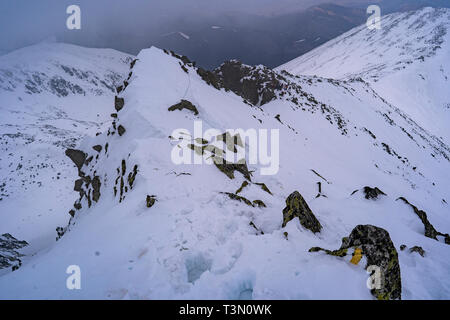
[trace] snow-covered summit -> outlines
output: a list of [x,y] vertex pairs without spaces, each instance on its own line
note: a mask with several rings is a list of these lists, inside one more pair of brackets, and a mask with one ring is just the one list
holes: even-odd
[[[71,162],[64,155],[65,148],[76,147],[81,139],[89,135],[94,135],[108,125],[110,120],[110,106],[114,99],[115,88],[129,72],[129,65],[132,60],[132,56],[109,49],[90,49],[68,44],[45,42],[25,48],[0,56],[0,234],[11,233],[34,244],[54,240],[54,228],[68,219],[58,213],[65,208],[67,199],[73,198],[70,192],[73,188],[72,181],[66,178],[71,168]],[[48,201],[51,194],[52,201]]]
[[450,77],[450,9],[444,8],[437,9],[428,7],[417,11],[390,14],[382,17],[381,22],[381,30],[374,29],[370,31],[365,24],[355,28],[311,51],[277,68],[294,74],[313,75],[337,79],[361,78],[371,83],[374,89],[390,102],[403,110],[432,132],[449,143],[450,139]]
[[[58,229],[58,241],[45,251],[24,257],[20,269],[0,277],[0,298],[144,298],[271,299],[332,298],[372,299],[372,295],[367,286],[366,260],[350,264],[350,255],[337,257],[320,252],[319,248],[338,249],[344,236],[348,236],[357,225],[372,225],[387,231],[397,254],[402,286],[395,289],[405,298],[440,298],[450,296],[450,285],[446,276],[450,263],[448,249],[450,222],[448,218],[450,150],[441,140],[430,134],[402,111],[387,102],[364,81],[342,81],[309,76],[296,76],[259,67],[245,66],[233,61],[212,72],[198,69],[186,58],[153,47],[142,51],[131,64],[132,68],[110,106],[111,124],[100,135],[85,138],[78,148],[65,151],[75,164],[70,175],[75,183],[76,203],[66,203],[71,215],[70,223]],[[262,175],[260,169],[267,165],[266,161],[236,165],[220,165],[204,162],[222,153],[233,153],[250,147],[248,140],[229,146],[219,139],[227,129],[279,130],[279,171],[274,175]],[[298,194],[302,195],[320,225],[312,232],[298,219],[288,220],[290,199],[299,199]],[[66,289],[67,267],[76,264],[82,269],[81,291]],[[194,134],[196,121],[201,121],[203,131],[215,128],[218,134],[198,139]],[[176,164],[172,155],[183,153],[203,164]],[[425,257],[401,248],[420,246],[426,251]],[[425,211],[428,220],[422,220],[415,212],[420,209]],[[269,140],[269,151],[275,149]]]

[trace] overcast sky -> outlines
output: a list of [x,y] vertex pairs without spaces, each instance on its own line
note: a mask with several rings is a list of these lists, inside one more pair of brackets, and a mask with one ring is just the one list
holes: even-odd
[[[194,21],[204,16],[234,12],[236,14],[255,14],[268,16],[283,13],[290,13],[323,3],[330,3],[344,5],[359,5],[376,4],[382,1],[386,4],[401,3],[408,4],[421,2],[434,3],[445,3],[449,0],[0,0],[0,53],[8,52],[12,50],[48,39],[74,43],[87,46],[98,47],[120,39],[124,43],[127,38],[131,42],[138,38],[142,39],[167,29],[180,17],[188,18]],[[81,9],[82,29],[69,31],[66,27],[67,14],[65,9],[72,4],[79,5]],[[127,44],[118,47],[126,51]]]
[[119,32],[133,34],[153,31],[165,24],[169,24],[179,16],[188,16],[192,18],[203,15],[211,15],[226,12],[235,12],[257,14],[271,14],[299,10],[323,2],[343,3],[356,0],[80,0],[0,0],[0,10],[2,17],[0,21],[0,52],[6,52],[47,39],[56,37],[60,41],[67,40],[68,32],[66,25],[67,14],[65,9],[72,4],[80,5],[82,17],[82,31],[70,31],[71,42],[76,42],[86,45],[95,46],[95,42],[101,37],[112,37]]

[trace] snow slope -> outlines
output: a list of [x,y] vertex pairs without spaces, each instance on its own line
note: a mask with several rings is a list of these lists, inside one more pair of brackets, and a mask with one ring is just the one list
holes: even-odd
[[[79,147],[91,159],[84,162],[81,172],[97,183],[85,187],[86,194],[63,236],[46,250],[24,258],[21,269],[0,276],[0,298],[127,299],[374,299],[366,286],[367,274],[362,263],[355,265],[349,263],[350,257],[340,258],[307,251],[315,245],[335,250],[357,224],[371,224],[387,229],[399,253],[403,299],[442,299],[450,297],[450,257],[448,244],[425,237],[422,223],[409,206],[395,199],[402,195],[426,213],[436,229],[444,233],[449,232],[450,148],[422,128],[403,112],[383,99],[364,81],[342,81],[313,77],[274,73],[282,85],[275,98],[262,106],[251,105],[233,92],[207,85],[192,65],[156,48],[149,48],[140,53],[133,68],[129,86],[119,95],[126,102],[112,125],[100,135],[85,138]],[[212,164],[174,164],[170,156],[174,151],[190,152],[189,143],[199,144],[192,135],[196,120],[202,121],[203,131],[214,128],[221,132],[230,129],[280,129],[280,167],[276,175],[260,175],[265,164],[249,165],[252,181],[239,195],[251,200],[262,200],[267,207],[256,207],[229,198],[224,192],[234,193],[246,179],[238,171],[232,180]],[[297,218],[282,228],[285,199],[295,190],[301,192],[324,229],[316,235],[301,226]],[[67,290],[66,285],[68,265],[79,265],[81,270],[81,290]],[[378,187],[387,195],[368,201],[360,190],[365,186]],[[197,107],[198,115],[188,110],[167,110],[184,98]],[[401,244],[422,246],[426,253],[425,257],[399,249]],[[259,65],[253,69],[257,74],[272,73]],[[147,199],[157,199],[152,207],[146,207]],[[322,196],[318,197],[318,182],[322,183]],[[265,183],[271,194],[264,190],[257,183]],[[98,145],[103,147],[99,153],[91,148]],[[185,128],[184,136],[173,131]],[[214,137],[203,137],[212,143]],[[78,179],[73,171],[71,179]],[[110,113],[115,111],[111,102]]]
[[280,66],[276,70],[285,70],[293,74],[314,75],[337,79],[349,79],[359,77],[371,83],[373,88],[391,103],[403,110],[431,132],[445,140],[448,145],[450,141],[450,67],[450,9],[443,8],[435,9],[429,7],[416,11],[390,14],[382,17],[381,24],[382,30],[370,30],[364,25],[355,28],[300,57]]
[[18,50],[0,57],[0,234],[10,232],[38,247],[54,242],[55,236],[54,231],[57,226],[67,222],[67,204],[75,198],[71,192],[74,182],[68,177],[74,172],[73,164],[64,154],[65,148],[76,147],[80,139],[88,135],[94,135],[109,123],[109,108],[114,98],[115,86],[127,74],[131,57],[110,49],[89,49],[66,44],[50,43],[43,43]]

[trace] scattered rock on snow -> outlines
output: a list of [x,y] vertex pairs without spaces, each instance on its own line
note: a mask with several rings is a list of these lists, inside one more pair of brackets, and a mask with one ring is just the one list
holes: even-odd
[[227,192],[222,192],[222,193],[227,195],[230,199],[235,200],[242,202],[243,202],[249,206],[253,206],[252,202],[246,198],[233,193]]
[[120,98],[116,96],[115,99],[115,108],[118,113],[124,106],[124,98]]
[[181,110],[186,109],[193,112],[195,114],[193,115],[198,115],[199,113],[197,109],[190,101],[186,100],[181,100],[181,102],[172,106],[168,108],[168,112],[169,111]]
[[122,136],[126,131],[126,129],[121,125],[119,125],[118,128],[118,132],[119,136]]
[[156,196],[152,195],[147,195],[146,200],[146,204],[147,208],[150,208],[155,204],[156,200]]
[[387,195],[377,187],[373,188],[367,186],[363,188],[363,190],[366,199],[378,199],[378,196],[381,195]]
[[102,146],[100,145],[96,145],[92,147],[94,150],[100,153],[102,150]]
[[415,252],[419,253],[423,258],[425,255],[425,251],[422,247],[418,246],[415,246],[409,249],[410,254],[411,253]]

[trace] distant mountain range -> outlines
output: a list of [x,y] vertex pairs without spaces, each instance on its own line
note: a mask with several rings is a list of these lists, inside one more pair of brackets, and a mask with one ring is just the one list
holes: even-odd
[[445,8],[435,9],[429,7],[420,10],[402,13],[394,13],[382,18],[382,30],[370,30],[363,25],[351,30],[304,55],[277,68],[299,75],[313,75],[344,80],[360,78],[368,82],[390,102],[399,107],[418,121],[431,132],[450,144],[450,67],[448,63],[450,59],[450,9]]
[[383,15],[398,11],[414,10],[425,6],[450,7],[450,0],[424,0],[412,1],[402,0],[362,1],[341,0],[326,4],[322,4],[299,10],[294,4],[284,9],[278,8],[275,14],[258,15],[235,11],[221,14],[204,12],[194,15],[189,13],[166,17],[166,22],[150,27],[146,26],[122,28],[113,32],[102,30],[92,33],[82,30],[78,34],[66,30],[60,37],[61,41],[92,47],[109,47],[136,55],[141,49],[154,46],[184,53],[203,67],[209,69],[218,67],[224,60],[237,59],[251,65],[262,64],[269,67],[276,67],[313,49],[366,21],[368,17],[366,10],[369,4],[379,4]]

